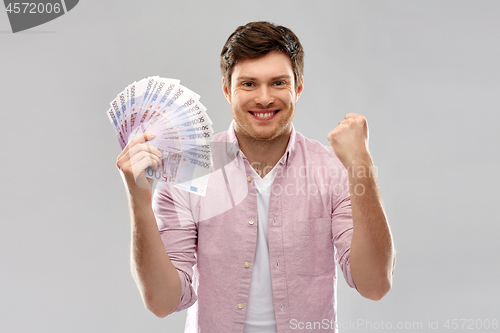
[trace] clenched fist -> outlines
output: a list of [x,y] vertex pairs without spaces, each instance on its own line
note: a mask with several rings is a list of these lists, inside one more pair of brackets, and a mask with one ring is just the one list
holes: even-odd
[[336,128],[330,131],[327,137],[336,155],[346,168],[347,168],[357,165],[368,165],[372,163],[370,154],[368,148],[368,125],[366,119],[361,115],[350,113],[345,116],[345,119],[340,122]]

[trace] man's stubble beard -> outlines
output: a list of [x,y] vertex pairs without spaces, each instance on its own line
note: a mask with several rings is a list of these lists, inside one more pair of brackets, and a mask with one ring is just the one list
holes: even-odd
[[257,133],[253,134],[251,132],[247,127],[251,127],[251,124],[247,124],[247,126],[241,126],[237,121],[236,123],[237,129],[240,129],[240,131],[236,130],[235,132],[241,136],[244,136],[247,140],[252,142],[258,144],[268,145],[281,136],[289,136],[291,132],[292,128],[292,121],[295,113],[294,109],[289,117],[290,121],[286,121],[282,124],[283,125],[279,124],[278,129],[275,133],[271,133],[270,135],[262,137],[257,135]]

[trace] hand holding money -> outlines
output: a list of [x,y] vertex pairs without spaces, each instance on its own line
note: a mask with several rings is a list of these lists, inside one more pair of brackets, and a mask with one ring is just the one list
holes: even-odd
[[366,119],[361,115],[350,113],[345,116],[343,121],[339,122],[338,126],[328,134],[328,139],[333,149],[335,154],[347,169],[355,165],[367,165],[371,164],[371,159],[368,147],[368,125]]
[[151,188],[151,181],[146,181],[145,177],[154,180],[158,180],[190,192],[200,195],[205,195],[208,182],[208,176],[212,168],[212,160],[211,145],[213,132],[211,121],[206,113],[206,109],[199,101],[200,96],[180,84],[179,80],[156,77],[149,77],[126,87],[110,104],[111,108],[107,112],[108,117],[114,129],[120,144],[123,150],[118,159],[117,165],[124,174],[129,185],[132,180],[142,188]]
[[162,153],[157,148],[146,143],[149,140],[154,138],[155,134],[146,132],[141,135],[139,135],[132,139],[125,147],[118,157],[117,162],[117,166],[121,171],[128,188],[129,192],[133,191],[136,185],[144,189],[151,189],[153,181],[153,179],[147,179],[145,176],[145,169],[149,167],[156,171],[161,164],[161,159]]

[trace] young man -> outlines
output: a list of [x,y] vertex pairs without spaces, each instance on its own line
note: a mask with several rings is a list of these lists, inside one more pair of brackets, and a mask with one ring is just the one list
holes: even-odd
[[118,158],[117,166],[122,171],[129,196],[132,222],[132,271],[147,308],[160,317],[189,307],[185,332],[290,332],[295,329],[312,328],[322,332],[335,329],[336,312],[335,289],[337,276],[335,264],[339,263],[347,283],[365,297],[375,300],[382,298],[391,288],[393,267],[395,258],[391,235],[368,147],[367,121],[361,115],[349,114],[327,135],[332,148],[326,147],[295,132],[292,122],[297,100],[303,90],[303,49],[298,39],[289,29],[264,22],[252,22],[237,29],[228,39],[221,53],[222,89],[230,105],[234,119],[228,131],[216,135],[215,141],[235,144],[240,148],[230,163],[210,175],[206,196],[202,197],[168,187],[157,190],[152,204],[150,189],[144,175],[133,176],[149,166],[156,168],[159,163],[159,151],[145,142],[154,136],[148,133],[131,141]]

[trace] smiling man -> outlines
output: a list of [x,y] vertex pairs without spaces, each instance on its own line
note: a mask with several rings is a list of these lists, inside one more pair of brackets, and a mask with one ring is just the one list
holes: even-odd
[[158,167],[160,153],[145,143],[154,136],[149,134],[133,139],[118,158],[117,165],[123,173],[129,196],[132,222],[132,272],[148,309],[160,317],[189,308],[185,332],[288,332],[303,328],[310,332],[335,331],[337,262],[347,283],[365,297],[374,300],[382,298],[391,288],[395,257],[392,239],[368,146],[368,127],[364,116],[348,113],[327,136],[332,147],[326,147],[301,135],[291,125],[298,99],[303,90],[303,50],[298,38],[289,29],[266,22],[252,22],[238,28],[227,40],[221,54],[222,90],[231,107],[233,119],[228,131],[216,135],[215,141],[235,144],[239,151],[222,170],[215,170],[210,176],[206,196],[202,197],[169,187],[157,190],[151,203],[151,189],[136,185],[145,181],[134,176],[133,168]]
[[265,176],[269,170],[273,168],[284,153],[292,131],[292,121],[295,111],[295,104],[301,93],[303,88],[302,78],[295,82],[291,59],[286,53],[272,51],[256,59],[241,59],[232,69],[231,78],[227,72],[222,80],[223,91],[228,101],[231,105],[232,114],[234,119],[234,131],[238,140],[239,147],[247,157],[253,167],[261,176]]

